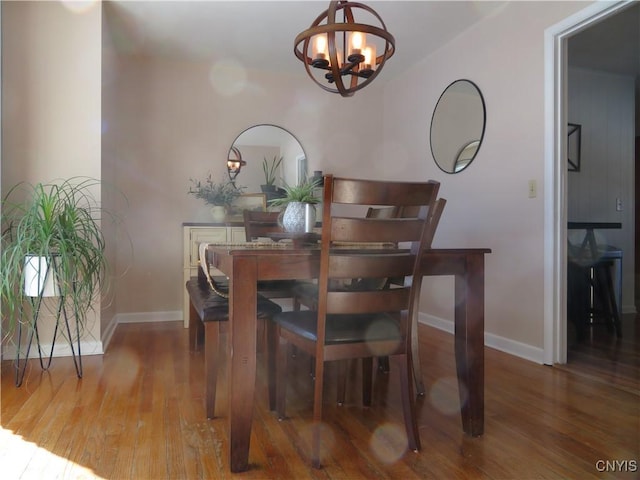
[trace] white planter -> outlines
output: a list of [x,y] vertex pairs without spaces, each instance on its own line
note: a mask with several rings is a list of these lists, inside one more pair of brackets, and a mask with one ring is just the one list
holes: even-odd
[[311,232],[315,224],[316,214],[314,205],[300,202],[289,202],[285,210],[282,221],[285,231],[295,233]]
[[226,217],[226,208],[223,206],[212,206],[211,208],[211,212],[212,218],[215,223],[222,223],[225,221]]
[[47,257],[31,256],[25,256],[24,277],[24,292],[26,296],[33,297],[52,297],[60,295],[58,284],[53,271],[50,267],[50,261]]

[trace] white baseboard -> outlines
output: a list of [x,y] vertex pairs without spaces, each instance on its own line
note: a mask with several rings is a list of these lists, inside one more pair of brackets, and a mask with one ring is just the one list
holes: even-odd
[[[153,322],[182,321],[182,311],[168,311],[166,312],[140,312],[124,314],[118,314],[113,317],[107,326],[100,341],[96,340],[81,340],[80,347],[82,356],[103,354],[111,340],[116,328],[119,323],[140,323]],[[53,357],[65,357],[72,356],[72,352],[68,342],[63,338],[59,337],[56,341],[55,347],[53,353]],[[2,360],[15,360],[17,353],[17,345],[6,344],[2,346]],[[43,353],[43,357],[48,357],[51,348],[51,344],[43,344],[41,347]],[[31,347],[29,358],[37,358],[38,354],[37,347],[34,342]],[[23,346],[20,351],[20,357],[23,358],[26,353],[26,346]],[[74,342],[74,349],[78,345]]]
[[[101,341],[90,340],[80,342],[80,350],[82,356],[95,355],[103,354],[103,346]],[[71,348],[68,342],[63,338],[58,338],[53,351],[53,357],[68,357],[72,356]],[[15,360],[18,352],[17,345],[5,345],[3,348],[3,360]],[[42,344],[41,349],[43,358],[48,358],[51,348],[51,344]],[[33,359],[38,357],[38,351],[37,346],[33,342],[29,354],[29,358]],[[21,362],[26,354],[26,347],[24,344],[20,349],[20,354]],[[74,347],[75,353],[77,356],[77,343],[74,342]]]
[[[485,332],[484,339],[485,346],[540,364],[544,363],[543,349],[509,339]],[[454,322],[420,312],[418,322],[428,325],[451,334],[454,334]]]
[[118,314],[115,317],[116,324],[125,323],[143,323],[158,322],[179,321],[183,321],[183,313],[181,309],[177,311],[145,312],[138,312]]
[[109,345],[114,333],[117,326],[117,317],[115,314],[105,329],[103,334],[101,335],[102,339],[103,350],[106,351]]

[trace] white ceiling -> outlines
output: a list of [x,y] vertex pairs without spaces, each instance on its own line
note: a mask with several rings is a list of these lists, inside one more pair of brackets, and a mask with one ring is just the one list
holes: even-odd
[[[232,59],[255,69],[291,72],[301,72],[301,65],[293,53],[295,36],[308,27],[329,5],[329,1],[243,1],[189,1],[139,1],[111,0],[105,2],[105,19],[119,53],[157,55],[182,59],[192,58],[214,62],[223,59]],[[484,17],[500,11],[509,2],[457,1],[441,1],[367,0],[366,4],[375,9],[384,21],[388,31],[396,38],[396,52],[377,81],[392,78],[408,69],[415,60],[424,58]],[[617,73],[640,75],[640,4],[635,1],[631,7],[572,37],[569,41],[569,61],[571,65],[600,69]]]
[[[310,26],[316,18],[330,5],[325,1],[109,1],[105,3],[105,18],[118,50],[122,53],[157,55],[215,61],[223,54],[245,65],[264,70],[300,72],[302,67],[293,52],[295,36]],[[505,2],[409,1],[376,1],[367,0],[366,4],[374,9],[384,21],[388,31],[396,38],[396,54],[385,64],[385,73],[378,78],[390,78],[406,70],[418,59],[422,59],[482,18],[504,7]]]

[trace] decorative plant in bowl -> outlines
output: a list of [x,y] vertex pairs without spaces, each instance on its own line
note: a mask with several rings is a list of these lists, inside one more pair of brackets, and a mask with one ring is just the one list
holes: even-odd
[[193,194],[196,198],[201,199],[207,204],[212,205],[212,214],[214,221],[221,222],[225,219],[227,210],[233,203],[237,197],[242,194],[243,187],[238,187],[230,181],[217,183],[213,180],[211,172],[203,182],[195,179],[190,179],[192,185],[189,189],[188,194]]
[[[80,336],[85,326],[88,312],[92,310],[104,284],[106,267],[105,242],[101,228],[101,222],[106,212],[99,206],[93,194],[102,185],[99,180],[83,177],[75,177],[58,183],[20,183],[10,189],[2,201],[2,249],[0,259],[0,287],[4,325],[4,339],[11,337],[18,330],[18,344],[24,327],[28,332],[27,359],[34,333],[40,350],[38,331],[38,316],[45,297],[58,297],[57,306],[51,310],[57,312],[51,355],[55,344],[55,338],[63,315],[70,344],[78,376],[82,376],[80,349]],[[78,341],[77,362],[68,318],[75,320],[75,333]],[[16,386],[20,385],[22,381],[16,368]],[[20,362],[20,343],[17,347],[17,368]]]
[[320,185],[319,179],[306,179],[298,185],[294,186],[284,185],[284,197],[274,199],[269,202],[271,206],[285,206],[282,218],[282,223],[285,230],[289,232],[310,232],[315,224],[316,211],[314,205],[319,203],[322,199],[315,195],[315,191]]

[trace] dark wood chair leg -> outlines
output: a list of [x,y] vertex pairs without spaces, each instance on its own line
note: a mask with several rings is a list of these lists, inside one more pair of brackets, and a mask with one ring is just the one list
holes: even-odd
[[289,358],[291,355],[291,346],[285,340],[279,340],[279,344],[277,346],[277,356],[276,379],[276,409],[279,421],[285,419],[286,401],[286,382]]
[[346,360],[342,360],[337,362],[338,373],[337,388],[337,404],[341,406],[345,403],[346,390],[346,386],[348,370],[348,364]]
[[415,406],[413,400],[413,379],[411,369],[410,360],[407,355],[398,355],[393,358],[397,359],[396,363],[399,367],[400,372],[401,390],[401,395],[405,427],[409,448],[414,451],[420,450],[421,446],[416,415],[415,414]]
[[276,410],[276,397],[277,393],[276,389],[277,379],[277,367],[278,345],[279,341],[278,328],[274,322],[267,320],[266,330],[267,338],[267,371],[268,385],[269,407],[270,411]]
[[314,402],[312,444],[312,453],[311,462],[313,467],[317,468],[321,468],[320,454],[322,421],[322,408],[324,372],[324,360],[320,358],[316,358],[316,364],[315,373],[316,373],[314,389]]
[[362,378],[363,386],[362,396],[363,405],[367,407],[371,406],[372,398],[372,391],[373,385],[372,381],[373,371],[373,357],[362,358]]
[[388,373],[389,371],[389,358],[386,356],[382,357],[378,357],[378,370],[384,373]]

